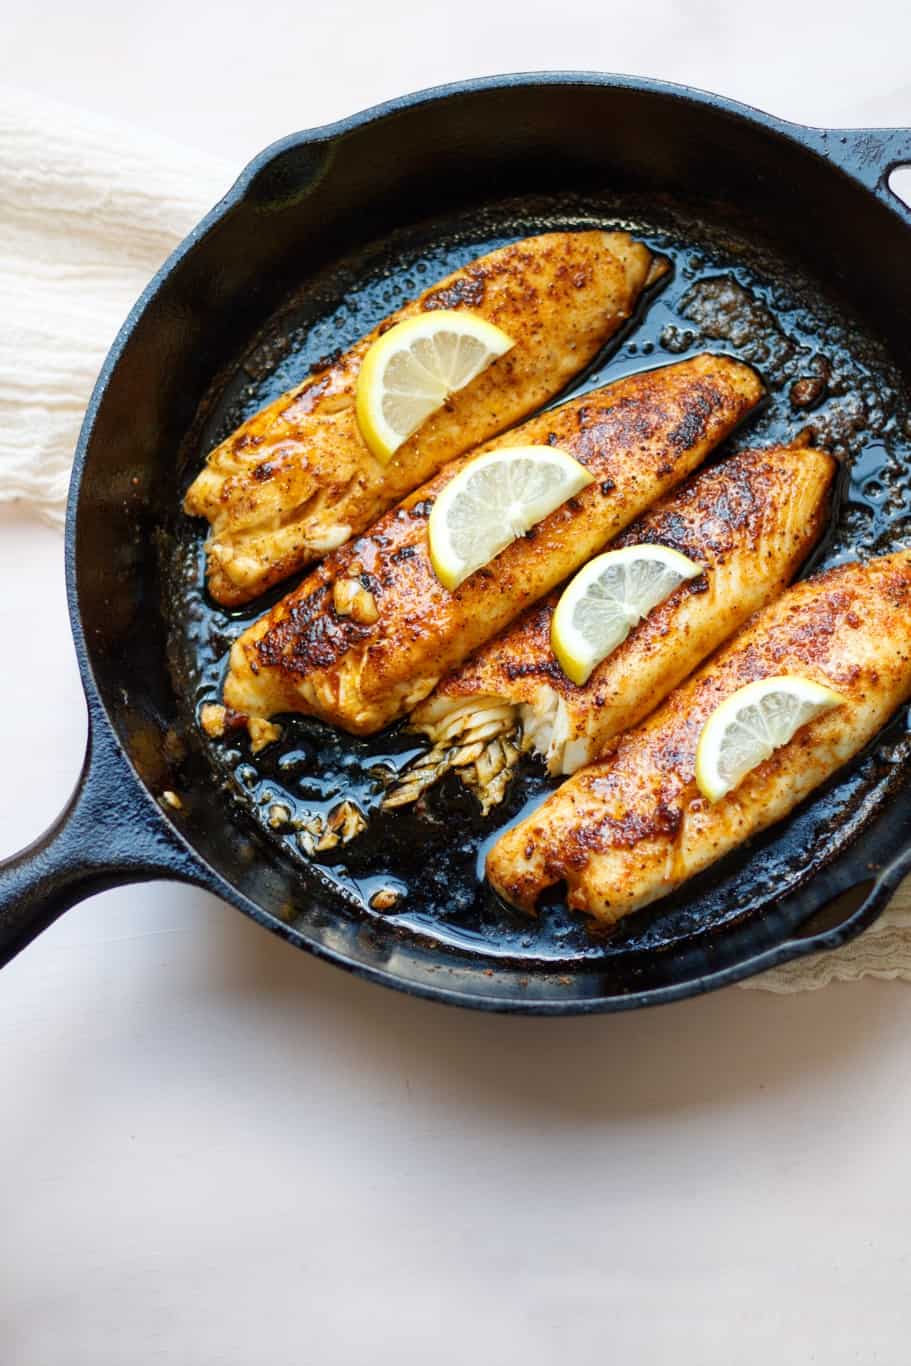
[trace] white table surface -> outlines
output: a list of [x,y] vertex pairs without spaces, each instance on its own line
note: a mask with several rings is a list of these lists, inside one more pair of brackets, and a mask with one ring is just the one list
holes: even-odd
[[[3,1366],[340,1366],[349,1363],[623,1361],[653,1365],[907,1363],[911,1308],[911,988],[871,982],[788,998],[738,991],[638,1016],[562,1021],[491,1018],[443,1009],[381,991],[295,953],[210,897],[181,887],[150,885],[106,893],[70,913],[4,972],[0,987],[0,1360]],[[629,8],[576,0],[563,7],[473,0],[446,9],[423,0],[218,3],[41,0],[3,12],[0,79],[151,128],[240,164],[269,139],[409,89],[470,74],[548,67],[613,69],[690,81],[816,124],[911,124],[911,16],[906,3],[773,0],[761,7],[662,0]],[[0,727],[5,781],[0,786],[0,855],[33,838],[61,806],[80,769],[85,720],[65,612],[60,535],[14,511],[0,512]]]

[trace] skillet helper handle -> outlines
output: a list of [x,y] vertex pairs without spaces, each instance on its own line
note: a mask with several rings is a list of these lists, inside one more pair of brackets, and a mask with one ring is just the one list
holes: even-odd
[[889,178],[893,170],[903,166],[911,166],[911,129],[868,129],[811,130],[818,141],[820,150],[881,197],[898,207],[904,207],[903,202],[889,187]]
[[793,959],[816,953],[825,953],[840,948],[870,926],[880,915],[902,881],[911,871],[911,809],[907,805],[907,795],[902,793],[898,827],[893,833],[900,852],[883,865],[871,863],[864,875],[849,854],[845,868],[840,872],[837,865],[816,875],[817,882],[824,883],[829,894],[824,904],[783,943],[756,956],[736,975],[746,977],[776,967]]
[[85,762],[78,784],[65,810],[49,829],[25,850],[0,862],[0,968],[6,964],[71,906],[98,892],[117,885],[164,877],[190,880],[186,866],[188,857],[149,798],[145,796],[112,737],[104,736],[100,744],[91,726]]

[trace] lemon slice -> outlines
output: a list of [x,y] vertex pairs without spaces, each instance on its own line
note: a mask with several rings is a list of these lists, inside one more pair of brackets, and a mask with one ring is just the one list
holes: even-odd
[[494,360],[512,348],[514,341],[499,328],[468,311],[432,310],[397,324],[375,341],[366,353],[359,372],[356,393],[356,414],[359,428],[372,453],[385,464],[395,452],[451,394],[467,386]]
[[585,685],[597,665],[617,648],[640,621],[684,581],[698,576],[703,571],[700,566],[678,551],[657,544],[638,544],[610,551],[595,558],[570,581],[560,598],[552,620],[551,641],[554,652],[565,674],[578,686]]
[[696,752],[696,781],[701,793],[714,803],[737,787],[744,777],[778,748],[788,743],[803,725],[844,702],[844,698],[834,690],[800,676],[775,676],[751,683],[739,689],[716,708],[702,729]]
[[441,583],[452,590],[593,480],[581,464],[562,449],[545,445],[499,449],[484,454],[468,462],[437,497],[429,518],[428,532],[431,563]]

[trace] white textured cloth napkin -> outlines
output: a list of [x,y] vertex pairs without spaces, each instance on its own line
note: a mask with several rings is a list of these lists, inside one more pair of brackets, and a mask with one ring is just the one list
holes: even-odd
[[232,168],[170,144],[62,106],[0,90],[0,501],[23,500],[46,520],[62,525],[71,457],[85,405],[105,355],[119,327],[147,281],[177,243],[232,183]]
[[[0,501],[18,501],[46,520],[62,527],[70,462],[85,404],[105,354],[129,308],[169,252],[227,188],[239,169],[107,120],[11,92],[0,92]],[[911,981],[911,879],[881,921],[856,942],[835,953],[799,961],[748,982],[748,986],[786,993],[866,976]]]

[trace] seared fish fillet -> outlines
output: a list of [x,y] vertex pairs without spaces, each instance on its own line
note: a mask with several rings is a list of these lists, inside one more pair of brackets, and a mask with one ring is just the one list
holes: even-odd
[[[789,814],[808,795],[869,742],[911,692],[911,550],[866,563],[845,565],[793,586],[745,627],[732,643],[672,695],[644,724],[622,737],[610,755],[573,776],[534,813],[500,838],[488,855],[487,876],[495,888],[508,902],[531,912],[544,888],[566,879],[569,905],[610,926],[628,913],[667,894],[738,845]],[[696,749],[701,729],[718,704],[749,681],[783,674],[802,675],[838,690],[846,701],[802,727],[793,739],[752,771],[735,790],[713,805],[699,794],[694,777]]]
[[446,673],[589,558],[594,551],[694,469],[761,399],[762,383],[750,367],[724,356],[702,356],[658,370],[631,376],[538,417],[497,441],[497,448],[555,442],[588,468],[594,482],[450,593],[432,571],[426,526],[435,498],[471,457],[453,462],[357,540],[339,549],[234,643],[223,701],[235,711],[265,717],[288,710],[314,715],[355,734],[371,734],[414,708]]
[[[252,417],[212,452],[184,499],[185,512],[209,519],[208,584],[214,599],[227,606],[242,604],[361,531],[447,462],[519,421],[552,398],[589,363],[632,312],[644,286],[665,272],[668,265],[626,234],[589,231],[544,234],[501,248],[447,277],[385,320],[348,352]],[[362,359],[372,343],[394,323],[437,308],[468,310],[505,330],[516,344],[426,421],[385,466],[372,455],[361,436],[355,416],[355,387]]]
[[823,528],[835,463],[829,455],[813,449],[781,449],[743,453],[695,475],[628,528],[613,546],[655,543],[675,548],[703,567],[703,576],[682,585],[633,630],[624,643],[597,667],[584,687],[573,684],[563,672],[551,648],[551,622],[560,591],[539,604],[447,678],[412,715],[412,727],[433,740],[433,748],[404,773],[383,804],[394,807],[414,800],[452,767],[476,791],[485,811],[501,799],[521,749],[544,755],[551,774],[569,774],[596,757],[610,740],[648,715],[683,679],[752,615],[781,592],[803,563]]

